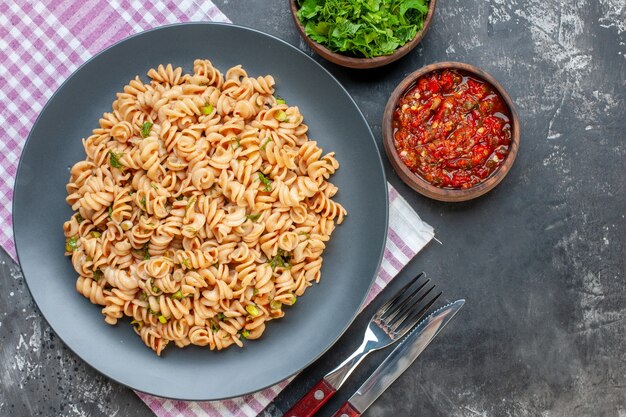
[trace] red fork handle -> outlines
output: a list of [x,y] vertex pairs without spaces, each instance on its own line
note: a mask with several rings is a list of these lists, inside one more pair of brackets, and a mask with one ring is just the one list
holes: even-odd
[[282,417],[311,417],[338,391],[323,379],[314,386],[291,408]]
[[354,408],[350,403],[351,402],[345,402],[341,408],[332,416],[335,417],[357,417],[361,415],[361,413]]

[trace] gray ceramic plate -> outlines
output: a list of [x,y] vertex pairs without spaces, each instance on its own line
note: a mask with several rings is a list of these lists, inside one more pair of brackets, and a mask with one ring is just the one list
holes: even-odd
[[[388,210],[386,183],[380,155],[365,119],[345,89],[323,68],[299,50],[280,40],[260,32],[232,25],[195,23],[163,27],[128,38],[97,55],[75,72],[58,90],[41,113],[25,145],[16,180],[13,211],[14,229],[18,254],[28,286],[40,310],[59,337],[81,358],[106,376],[135,389],[158,396],[191,400],[212,400],[238,396],[265,388],[300,371],[327,350],[352,322],[374,279],[381,261],[386,237]],[[276,80],[277,92],[291,104],[298,105],[310,129],[310,138],[318,141],[325,151],[335,151],[342,166],[332,180],[340,189],[337,198],[350,212],[345,222],[337,228],[325,253],[321,282],[311,287],[286,314],[285,318],[270,323],[261,339],[247,343],[243,349],[233,347],[221,352],[195,347],[179,349],[171,345],[160,358],[143,345],[126,321],[115,326],[105,324],[99,309],[75,291],[76,274],[64,252],[63,222],[72,214],[65,201],[69,167],[85,157],[80,138],[88,136],[103,112],[109,111],[116,93],[137,74],[143,77],[149,68],[169,62],[190,72],[194,58],[209,58],[222,72],[241,63],[250,75],[272,74]]]

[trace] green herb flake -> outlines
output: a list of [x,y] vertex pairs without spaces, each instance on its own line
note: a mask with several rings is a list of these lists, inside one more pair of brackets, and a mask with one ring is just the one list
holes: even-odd
[[254,288],[253,291],[253,296],[254,296],[258,295],[259,291],[257,288]]
[[167,319],[167,318],[162,315],[159,315],[158,318],[159,322],[163,324],[166,324],[168,320]]
[[101,232],[94,230],[95,231],[91,231],[90,234],[93,238],[100,238],[102,234],[101,233]]
[[81,213],[77,213],[76,218],[76,220],[79,224],[83,222],[84,220],[84,218],[79,214]]
[[268,262],[273,270],[277,267],[281,267],[286,269],[290,269],[292,267],[289,263],[291,256],[289,253],[281,250],[281,251]]
[[171,298],[178,300],[182,300],[184,297],[182,291],[182,289],[179,289],[176,293],[172,294]]
[[181,264],[187,268],[187,269],[191,269],[191,264],[190,259],[186,258],[184,258],[181,260]]
[[224,320],[225,316],[222,312],[218,313],[217,316],[218,320]]
[[255,214],[251,214],[246,216],[247,218],[253,222],[254,222],[258,221],[261,215],[261,213],[257,213]]
[[276,300],[272,300],[270,303],[270,308],[273,310],[281,309],[282,308],[282,304],[281,302]]
[[287,121],[287,116],[285,112],[281,110],[280,110],[275,113],[274,117],[277,121],[282,122]]
[[100,269],[96,269],[93,273],[93,278],[97,283],[103,277],[103,273]]
[[153,123],[149,122],[146,122],[142,125],[141,130],[141,134],[143,138],[147,138],[150,134],[151,130],[153,126]]
[[363,57],[367,58],[392,54],[401,46],[412,40],[423,27],[425,19],[429,9],[427,0],[296,0],[299,7],[297,15],[305,30],[306,35],[314,41],[323,45],[332,51],[350,56]]
[[113,211],[113,207],[111,206],[109,206],[108,209],[108,217],[110,218],[112,215]]
[[294,294],[291,301],[291,305],[294,305],[296,303],[297,299],[297,298]]
[[160,290],[158,287],[154,286],[153,285],[152,290],[154,293],[158,293]]
[[260,311],[258,310],[257,306],[253,304],[250,304],[245,307],[245,308],[248,313],[252,316],[255,317],[259,315],[260,315]]
[[234,150],[238,149],[240,146],[241,148],[240,139],[238,138],[232,141],[231,142],[231,148]]
[[265,150],[267,145],[271,140],[272,142],[272,138],[270,137],[268,137],[264,143],[260,148],[261,150]]
[[201,110],[203,115],[208,115],[212,113],[214,109],[212,105],[208,104],[208,105],[202,107]]
[[145,209],[146,207],[146,198],[144,195],[141,200],[141,204]]
[[244,330],[241,332],[241,336],[246,339],[250,336],[250,334],[248,330]]
[[277,95],[276,97],[275,95],[275,98],[276,104],[281,105],[286,104],[286,101],[281,97]]
[[154,190],[158,192],[159,188],[157,184],[153,182],[151,182],[151,186]]
[[266,177],[263,173],[260,172],[258,173],[259,179],[264,185],[264,190],[267,192],[271,192],[272,190],[272,183],[270,179]]
[[110,152],[109,150],[109,162],[111,166],[111,167],[121,169],[125,168],[124,167],[122,163],[121,165],[120,158],[124,155],[123,153],[117,154],[111,150]]
[[139,297],[140,300],[142,301],[146,301],[148,300],[148,296],[146,292],[142,292]]
[[71,237],[66,240],[65,251],[68,252],[72,252],[78,248],[78,236],[75,236]]

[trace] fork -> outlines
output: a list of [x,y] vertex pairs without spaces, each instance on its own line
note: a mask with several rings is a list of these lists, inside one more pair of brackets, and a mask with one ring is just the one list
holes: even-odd
[[388,346],[402,338],[424,315],[441,295],[442,292],[429,296],[434,289],[435,285],[429,285],[431,279],[425,279],[425,273],[421,273],[398,291],[393,298],[381,306],[371,318],[365,333],[363,341],[357,350],[338,366],[327,374],[315,385],[292,407],[282,417],[311,417],[338,391],[350,375],[367,355],[372,352]]

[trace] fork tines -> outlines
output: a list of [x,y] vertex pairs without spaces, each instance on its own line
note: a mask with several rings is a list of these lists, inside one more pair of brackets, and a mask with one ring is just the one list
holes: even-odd
[[389,301],[379,309],[376,319],[387,331],[393,334],[403,334],[416,324],[425,314],[435,302],[442,294],[441,291],[437,293],[433,291],[437,285],[430,284],[430,279],[426,278],[425,273],[421,273],[408,283]]

